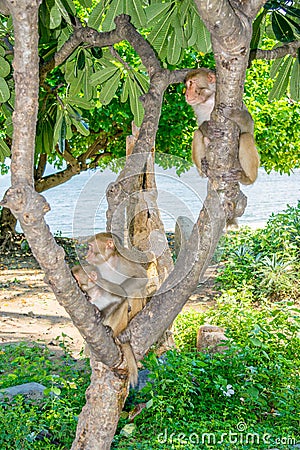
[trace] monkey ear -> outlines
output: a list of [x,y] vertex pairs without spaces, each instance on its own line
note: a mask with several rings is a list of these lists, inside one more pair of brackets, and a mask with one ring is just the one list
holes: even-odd
[[115,249],[115,245],[113,239],[108,239],[106,243],[106,248],[109,249]]
[[209,83],[215,83],[216,81],[216,75],[213,73],[209,72],[207,76]]

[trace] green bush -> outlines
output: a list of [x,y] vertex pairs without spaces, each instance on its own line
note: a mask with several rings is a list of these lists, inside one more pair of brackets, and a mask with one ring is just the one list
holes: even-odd
[[[113,449],[196,449],[201,448],[212,449],[216,448],[225,449],[268,449],[274,447],[287,450],[299,439],[299,423],[298,406],[300,399],[299,365],[300,361],[300,341],[299,337],[300,321],[299,313],[292,304],[275,305],[270,303],[254,309],[251,294],[245,297],[233,293],[220,297],[216,306],[205,313],[185,312],[178,317],[175,324],[176,339],[182,343],[181,351],[169,351],[164,362],[150,354],[145,363],[152,373],[152,381],[136,396],[135,401],[147,405],[128,428],[127,420],[121,419],[120,432],[115,437]],[[197,326],[204,322],[223,326],[227,329],[228,349],[222,354],[209,355],[187,350],[196,336],[196,327],[193,333],[191,327],[187,326],[190,320],[197,322]],[[210,437],[212,445],[209,446],[207,433],[211,433]],[[250,437],[257,440],[247,442]],[[211,439],[216,439],[214,446]]]
[[234,289],[240,292],[247,290],[252,291],[255,299],[297,299],[300,294],[300,289],[298,273],[299,269],[300,241],[300,201],[296,207],[288,206],[286,210],[281,213],[271,215],[265,228],[256,230],[244,228],[238,231],[231,232],[222,238],[217,253],[221,268],[217,280],[223,290]]

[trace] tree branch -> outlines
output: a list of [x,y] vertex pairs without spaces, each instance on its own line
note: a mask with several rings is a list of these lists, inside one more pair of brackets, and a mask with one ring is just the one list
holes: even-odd
[[33,189],[33,161],[35,149],[35,136],[37,116],[39,79],[38,68],[38,0],[7,0],[13,17],[15,41],[14,63],[13,61],[16,96],[15,109],[13,117],[14,130],[13,137],[11,170],[12,178],[12,186],[6,193],[0,205],[11,209],[14,215],[19,221],[34,255],[47,276],[46,280],[51,287],[59,302],[71,316],[74,323],[88,343],[97,359],[110,366],[120,364],[122,360],[120,352],[112,337],[107,332],[102,323],[100,313],[95,306],[88,302],[72,276],[69,268],[64,259],[64,250],[57,245],[44,219],[44,215],[49,211],[50,207],[44,198]]
[[300,42],[299,40],[297,41],[293,41],[289,43],[287,43],[279,47],[268,50],[254,49],[250,51],[250,55],[249,60],[250,64],[254,59],[274,60],[279,58],[283,58],[284,56],[291,55],[294,57],[297,57],[297,51],[300,47]]

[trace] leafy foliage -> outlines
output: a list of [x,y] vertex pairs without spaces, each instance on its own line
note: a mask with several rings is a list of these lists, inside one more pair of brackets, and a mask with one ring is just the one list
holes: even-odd
[[238,293],[250,291],[255,299],[287,300],[299,298],[300,292],[299,277],[298,279],[300,246],[299,236],[300,228],[300,202],[297,207],[288,207],[286,211],[270,217],[265,228],[256,230],[243,229],[239,232],[231,232],[220,242],[222,265],[218,279],[224,289],[235,289]]

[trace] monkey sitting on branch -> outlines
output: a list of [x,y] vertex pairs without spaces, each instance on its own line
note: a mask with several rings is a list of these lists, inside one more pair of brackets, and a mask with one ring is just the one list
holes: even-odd
[[146,298],[149,294],[147,270],[141,265],[149,262],[147,258],[143,253],[125,248],[120,242],[117,236],[109,232],[101,232],[89,239],[88,243],[89,247],[86,257],[87,262],[95,266],[100,274],[101,278],[120,286],[126,293],[128,299],[130,310],[129,316],[131,320],[146,304]]
[[[192,158],[201,176],[205,176],[207,168],[206,153],[209,142],[209,138],[203,134],[200,128],[203,123],[210,120],[211,112],[213,111],[215,103],[216,81],[216,76],[214,71],[204,68],[199,68],[189,72],[185,79],[186,90],[185,95],[187,103],[191,105],[196,115],[199,128],[195,131],[192,146]],[[247,185],[252,184],[256,180],[259,164],[259,158],[254,140],[254,125],[253,120],[244,103],[242,109],[223,108],[222,113],[223,115],[237,124],[240,130],[239,147],[239,152],[238,157],[242,172],[238,180],[243,184]]]
[[[82,266],[78,265],[71,268],[73,275],[81,290],[85,292],[89,301],[97,307],[101,313],[103,325],[111,328],[114,337],[116,337],[127,328],[128,322],[128,303],[125,290],[121,286],[100,278],[97,268],[91,265]],[[121,348],[127,362],[129,373],[129,380],[132,387],[136,386],[138,379],[138,373],[137,364],[129,340],[126,342],[120,342]]]

